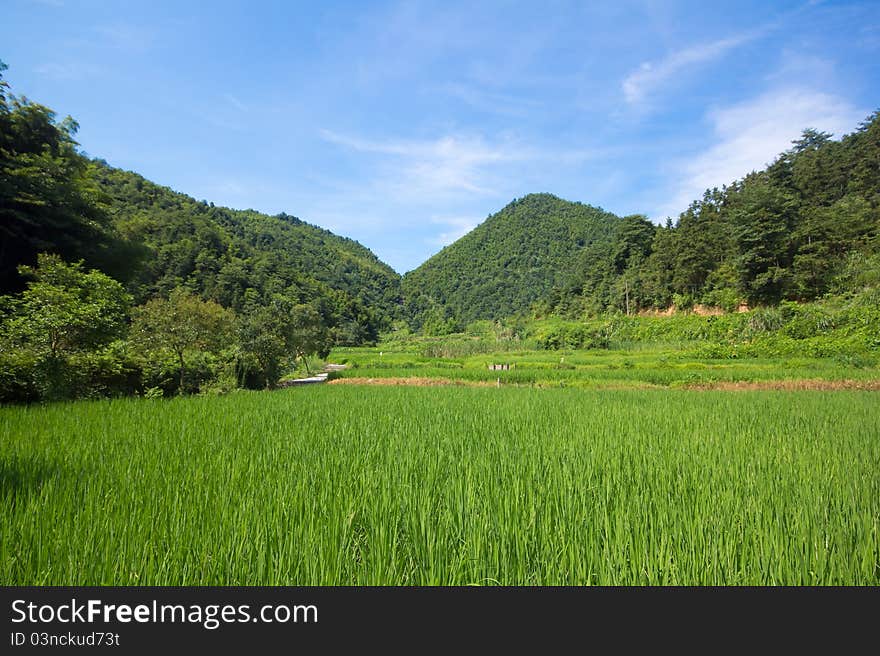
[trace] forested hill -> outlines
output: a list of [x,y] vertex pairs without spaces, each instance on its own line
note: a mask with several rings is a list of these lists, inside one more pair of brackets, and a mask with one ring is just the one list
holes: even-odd
[[274,216],[213,206],[82,154],[74,137],[78,127],[71,117],[58,121],[53,110],[11,93],[0,61],[0,402],[137,394],[160,395],[276,386],[281,377],[315,356],[326,357],[333,345],[373,344],[401,313],[400,276],[361,245],[285,214]]
[[880,111],[839,140],[810,128],[764,170],[747,173],[745,177],[719,189],[711,189],[685,209],[674,224],[622,232],[610,251],[585,259],[571,273],[570,281],[554,290],[536,310],[538,314],[550,313],[577,316],[613,311],[630,313],[645,308],[687,307],[699,303],[731,310],[739,306],[772,306],[784,301],[810,301],[828,295],[839,295],[880,284]]
[[514,201],[453,244],[449,245],[403,278],[403,288],[408,310],[416,324],[450,318],[463,324],[474,320],[505,317],[526,310],[555,286],[563,283],[585,249],[609,244],[619,217],[595,207],[563,200],[549,194],[532,194]]
[[70,263],[81,261],[122,283],[136,306],[155,298],[167,298],[178,288],[246,316],[260,308],[301,305],[316,313],[337,343],[358,343],[376,340],[380,331],[401,315],[400,276],[362,245],[284,214],[274,216],[213,206],[83,155],[74,139],[78,126],[70,116],[60,121],[51,109],[12,94],[2,75],[6,65],[0,65],[0,295],[21,292],[27,283],[18,268],[36,266],[39,253],[55,254]]
[[587,205],[565,201],[548,194],[530,195],[514,202],[404,277],[402,290],[413,325],[448,332],[477,319],[499,319],[527,312],[534,316],[559,315],[574,318],[618,312],[629,314],[645,309],[688,308],[697,303],[733,310],[741,306],[772,306],[784,301],[808,301],[880,284],[880,114],[876,112],[851,133],[838,140],[810,128],[764,170],[752,172],[722,188],[708,190],[673,221],[659,227],[640,214],[621,218]]
[[263,294],[295,288],[304,301],[310,296],[328,297],[347,308],[352,320],[367,321],[366,314],[373,313],[375,319],[389,319],[398,312],[400,300],[399,276],[368,249],[357,242],[284,214],[270,216],[251,210],[233,210],[195,199],[155,184],[134,173],[110,167],[97,161],[93,178],[107,199],[115,233],[126,242],[141,245],[142,256],[126,275],[128,287],[139,301],[166,292],[182,284],[192,287],[201,295],[240,312],[248,302],[248,294]]

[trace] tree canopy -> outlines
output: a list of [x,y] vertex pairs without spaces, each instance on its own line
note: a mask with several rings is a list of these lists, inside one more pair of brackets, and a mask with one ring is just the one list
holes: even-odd
[[585,251],[591,248],[608,249],[617,217],[598,208],[562,200],[550,194],[532,194],[514,201],[463,237],[445,248],[403,278],[403,287],[408,311],[414,323],[419,327],[427,316],[434,320],[438,306],[448,316],[462,324],[476,320],[503,317],[526,311],[535,302],[550,292],[554,285],[562,284]]

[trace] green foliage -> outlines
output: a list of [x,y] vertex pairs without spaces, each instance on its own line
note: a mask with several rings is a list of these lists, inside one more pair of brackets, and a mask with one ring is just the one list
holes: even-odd
[[596,242],[609,242],[617,217],[600,209],[577,203],[567,202],[549,194],[533,194],[514,201],[453,244],[445,248],[415,270],[404,275],[403,286],[409,316],[417,328],[428,320],[432,331],[437,333],[438,326],[433,314],[435,306],[441,306],[444,321],[450,316],[458,326],[480,319],[498,319],[527,311],[534,302],[549,293],[554,286],[563,284],[584,250]]
[[274,296],[281,294],[301,303],[317,305],[338,343],[358,344],[373,341],[399,312],[399,276],[360,243],[333,234],[288,215],[267,216],[251,210],[239,211],[206,204],[152,183],[135,174],[97,163],[96,180],[110,201],[114,227],[127,242],[137,244],[147,256],[130,273],[129,289],[140,302],[157,295],[166,295],[175,288],[184,285],[203,298],[239,312],[256,304],[271,306]]
[[131,300],[118,282],[97,271],[84,271],[81,263],[67,264],[57,256],[40,254],[37,268],[20,266],[21,275],[31,278],[24,292],[18,297],[4,297],[3,301],[6,311],[3,328],[6,339],[43,357],[60,358],[73,352],[97,348],[121,335],[126,326],[127,315]]
[[[872,392],[737,393],[545,389],[382,388],[315,386],[291,390],[167,400],[128,399],[0,409],[0,523],[5,557],[0,560],[0,579],[7,585],[303,585],[589,585],[879,585],[880,535],[875,531],[880,510],[880,405]],[[624,377],[639,372],[639,360],[631,367],[607,372]],[[693,369],[695,382],[706,371]]]
[[539,323],[528,335],[533,340],[536,347],[540,349],[553,350],[584,349],[601,349],[608,348],[612,331],[612,324],[608,322],[585,324],[552,320]]
[[828,135],[809,129],[765,170],[752,173],[724,188],[708,190],[673,221],[659,228],[640,215],[619,218],[588,206],[567,202],[548,195],[532,195],[516,201],[404,277],[403,288],[413,325],[436,335],[444,334],[443,320],[452,317],[465,324],[475,319],[499,319],[514,316],[581,318],[619,312],[630,315],[644,309],[708,305],[731,312],[742,306],[773,306],[785,300],[811,301],[832,293],[847,293],[852,286],[880,286],[880,173],[880,113],[875,113],[853,133],[835,142]]
[[[84,271],[82,263],[66,264],[58,256],[41,254],[36,268],[21,266],[21,273],[30,279],[25,290],[18,296],[0,297],[3,314],[0,333],[0,400],[27,401],[91,395],[103,385],[102,349],[125,332],[130,299],[120,283],[95,270]],[[106,389],[116,389],[110,384]]]
[[303,362],[308,372],[311,373],[307,357],[314,356],[324,358],[328,355],[332,346],[332,339],[331,335],[323,323],[320,315],[314,307],[307,305],[299,305],[292,308],[287,336],[287,343],[294,356]]
[[400,314],[400,277],[364,246],[283,213],[272,217],[251,210],[239,211],[213,206],[152,183],[135,174],[110,167],[102,160],[90,160],[79,153],[73,137],[78,127],[71,117],[57,122],[53,111],[7,93],[8,86],[0,79],[0,271],[0,293],[18,292],[24,285],[17,273],[18,265],[34,266],[38,252],[54,253],[69,261],[84,260],[86,264],[124,282],[138,304],[184,285],[199,296],[240,312],[249,301],[248,290],[256,290],[260,303],[269,304],[273,295],[281,292],[301,303],[317,305],[337,344],[369,343]]
[[92,181],[92,165],[77,152],[74,137],[79,125],[69,117],[57,122],[55,113],[46,107],[7,93],[8,85],[0,79],[0,237],[0,294],[20,290],[24,284],[17,272],[20,265],[35,266],[39,252],[55,252],[70,260],[85,259],[90,266],[104,269],[109,263],[104,250],[117,244],[111,232],[102,196]]
[[239,352],[236,358],[236,376],[241,386],[252,389],[273,388],[281,376],[285,360],[291,355],[288,343],[287,321],[289,314],[289,309],[281,298],[269,306],[247,308],[239,318],[238,329]]
[[[197,365],[191,365],[197,371],[205,366],[205,354],[216,354],[230,342],[235,319],[234,313],[211,301],[204,301],[184,289],[177,288],[171,293],[168,299],[155,298],[134,310],[131,334],[132,340],[150,356],[165,354],[173,356],[178,368],[178,392],[183,393],[186,388],[187,353],[194,355]],[[199,374],[198,379],[205,378]]]
[[[0,400],[24,401],[138,392],[145,387],[168,393],[198,390],[206,384],[226,388],[238,373],[242,384],[271,387],[298,360],[308,368],[308,357],[325,354],[333,344],[372,344],[400,313],[400,277],[365,247],[288,215],[267,216],[251,210],[237,211],[203,203],[79,153],[73,137],[78,127],[71,117],[58,122],[50,109],[10,95],[0,62],[0,279],[0,292],[18,293],[0,299],[3,324],[0,345]],[[132,341],[138,349],[109,348],[108,343],[125,335],[132,296],[138,304]],[[233,311],[243,317],[234,332]],[[26,276],[35,277],[24,290]]]

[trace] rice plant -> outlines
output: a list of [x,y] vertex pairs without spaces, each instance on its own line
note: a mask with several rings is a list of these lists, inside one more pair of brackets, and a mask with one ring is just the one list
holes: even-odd
[[872,392],[757,392],[593,391],[565,389],[318,386],[270,392],[164,400],[128,399],[0,409],[0,579],[5,584],[311,585],[590,584],[845,584],[880,584],[880,403]]

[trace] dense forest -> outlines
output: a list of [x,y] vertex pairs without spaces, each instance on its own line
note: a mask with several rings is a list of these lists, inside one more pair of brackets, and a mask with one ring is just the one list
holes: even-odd
[[658,227],[642,215],[621,217],[545,194],[531,195],[515,202],[405,276],[402,286],[414,324],[449,330],[477,319],[515,316],[585,318],[611,313],[633,314],[645,309],[688,309],[699,303],[732,311],[741,307],[773,306],[783,301],[809,301],[880,281],[880,113],[873,114],[854,132],[835,142],[828,134],[809,129],[768,167],[720,189],[708,190],[673,222]]
[[514,201],[453,244],[448,246],[403,278],[403,288],[408,313],[415,325],[430,332],[453,329],[478,319],[497,319],[527,311],[531,305],[565,282],[584,251],[608,252],[619,219],[614,215],[592,206],[562,200],[550,194],[532,194]]
[[114,236],[126,246],[127,268],[117,274],[138,303],[183,285],[198,295],[240,313],[248,304],[269,302],[273,294],[286,294],[301,303],[314,302],[337,335],[338,342],[353,344],[376,340],[378,333],[397,314],[400,301],[399,276],[361,244],[284,214],[269,216],[253,211],[232,210],[197,200],[150,182],[136,174],[95,162],[93,179],[106,201]]
[[309,355],[325,353],[334,344],[370,344],[400,313],[399,276],[362,245],[287,215],[269,216],[253,211],[236,211],[201,202],[81,154],[74,137],[79,126],[70,116],[60,121],[52,110],[11,93],[0,62],[0,282],[2,325],[0,352],[0,397],[15,399],[53,398],[154,389],[166,392],[193,391],[225,377],[230,385],[273,386],[286,368]]

